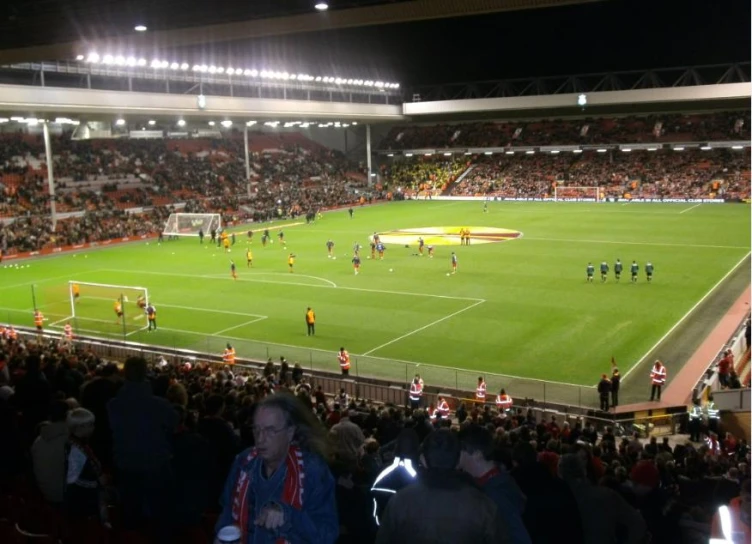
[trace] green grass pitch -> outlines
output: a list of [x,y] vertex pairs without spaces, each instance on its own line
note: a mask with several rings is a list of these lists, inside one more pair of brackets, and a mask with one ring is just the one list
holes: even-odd
[[[32,326],[32,283],[49,327],[61,329],[71,313],[67,281],[145,287],[157,309],[159,332],[147,333],[141,329],[147,323],[135,306],[136,291],[126,291],[126,328],[116,325],[112,302],[121,290],[82,286],[73,326],[83,335],[124,337],[131,341],[219,353],[229,341],[241,356],[263,359],[282,355],[305,366],[337,371],[336,352],[342,345],[353,355],[353,373],[384,377],[403,382],[417,370],[430,383],[472,388],[478,375],[500,374],[488,379],[489,389],[540,380],[592,387],[614,354],[624,374],[750,251],[750,211],[746,205],[530,203],[492,203],[484,214],[481,202],[437,201],[395,203],[357,209],[352,220],[345,211],[332,212],[311,226],[298,221],[282,221],[288,249],[283,248],[272,230],[273,243],[263,249],[258,232],[253,239],[254,268],[245,267],[246,236],[240,227],[231,254],[191,237],[159,244],[142,242],[28,261],[0,266],[0,321]],[[368,236],[375,231],[465,225],[477,234],[483,226],[522,231],[522,236],[511,241],[465,246],[436,245],[435,258],[418,257],[415,245],[389,244],[383,261],[369,259]],[[605,259],[611,268],[617,257],[626,265],[619,284],[610,271],[607,283],[601,284],[597,266]],[[303,315],[309,305],[317,312],[316,337],[307,337]],[[354,242],[364,245],[361,273],[355,276],[350,261]],[[634,258],[641,266],[638,283],[631,285],[627,268]],[[448,276],[451,250],[459,254],[458,274]],[[655,266],[654,282],[646,283],[643,266],[649,259]],[[593,284],[585,282],[585,267],[590,260],[597,267]],[[325,242],[334,239],[336,260],[327,258]],[[289,252],[296,254],[295,273],[288,272],[286,259]],[[237,282],[230,277],[230,258],[239,266]]]

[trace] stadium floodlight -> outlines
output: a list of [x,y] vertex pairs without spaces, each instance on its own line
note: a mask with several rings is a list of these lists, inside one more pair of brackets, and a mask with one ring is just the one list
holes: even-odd
[[316,10],[321,11],[325,11],[329,9],[328,3],[323,1],[319,1],[314,6]]
[[215,123],[214,121],[210,121],[209,120],[208,125],[213,127],[214,125],[215,127]]
[[526,151],[527,156],[528,155],[532,155],[535,154],[535,151],[533,150],[530,150]]
[[551,154],[558,154],[561,152],[558,150],[551,150]]
[[581,149],[575,149],[574,148],[573,153],[578,154],[583,152],[583,150]]
[[165,68],[169,67],[170,63],[166,60],[162,60],[160,66],[161,68]]
[[184,127],[186,123],[187,122],[183,119],[179,119],[177,122],[177,126],[182,127]]
[[734,150],[742,150],[743,148],[743,146],[741,145],[733,145],[732,148]]
[[25,121],[28,126],[34,126],[38,125],[40,120],[36,118],[29,118],[25,120]]
[[138,32],[144,32],[148,30],[147,26],[142,24],[137,24],[139,25],[134,26],[134,30]]
[[129,56],[126,60],[126,64],[131,67],[136,65],[137,63],[137,59],[134,57],[133,56]]
[[510,150],[505,152],[506,155],[514,155],[515,153],[515,151]]
[[633,150],[630,148],[621,148],[622,152],[630,152]]
[[685,148],[681,146],[676,146],[678,147],[673,147],[673,150],[676,151],[681,151],[685,150]]
[[657,148],[655,147],[650,147],[646,149],[649,151],[657,151]]
[[175,62],[173,62],[168,66],[173,70],[178,70],[180,66],[179,63]]
[[315,79],[316,82],[321,82],[322,80],[322,76],[316,76]]
[[10,119],[12,121],[18,122],[20,123],[24,122],[24,118],[19,116],[11,116]]
[[253,121],[248,121],[246,122],[246,126],[250,126],[249,127],[254,125],[258,122],[251,120]]
[[220,74],[224,73],[225,69],[224,67],[217,67],[217,73]]
[[153,59],[150,65],[152,68],[157,69],[161,66],[161,61],[157,59]]
[[250,72],[250,76],[252,77],[256,77],[260,74],[259,73],[256,69],[251,69]]
[[452,153],[450,152],[446,152],[445,151],[444,156],[452,156]]
[[491,155],[494,153],[491,151],[487,151],[483,153],[486,155]]
[[126,64],[126,60],[124,56],[120,55],[115,57],[115,64],[119,66],[123,66]]
[[125,119],[120,118],[115,121],[116,126],[124,126],[126,123]]
[[185,71],[189,69],[189,64],[187,63],[183,63],[180,65],[180,69]]
[[598,154],[599,153],[603,153],[607,152],[607,149],[601,148],[602,149],[597,149]]
[[87,58],[87,62],[94,63],[98,62],[100,60],[100,56],[96,53],[89,53],[88,57]]
[[394,157],[394,153],[388,153],[387,156],[390,157]]
[[217,67],[212,65],[212,66],[209,67],[208,71],[211,75],[212,74],[216,73],[217,69]]
[[195,71],[199,71],[201,70],[201,66],[199,65],[193,65],[192,70]]
[[353,121],[352,124],[353,126],[357,126],[358,123],[355,121]]
[[142,67],[147,65],[147,60],[144,58],[139,58],[137,62],[137,65]]
[[226,70],[227,75],[229,75],[231,76],[235,74],[235,69],[231,67],[228,67]]
[[148,123],[149,126],[154,126],[156,123],[156,121],[154,120],[149,120]]
[[703,146],[701,146],[700,149],[704,151],[711,150],[712,148],[711,146],[707,145]]
[[221,120],[221,125],[226,128],[230,128],[232,125],[233,124],[231,120],[223,120],[222,122]]
[[114,63],[114,58],[112,55],[106,54],[102,59],[102,63],[108,65]]
[[408,157],[412,157],[413,155],[413,153],[405,153],[405,156]]
[[85,56],[80,54],[75,57],[75,58],[77,61],[81,61],[84,60]]
[[0,124],[8,123],[11,120],[8,118],[0,117]]

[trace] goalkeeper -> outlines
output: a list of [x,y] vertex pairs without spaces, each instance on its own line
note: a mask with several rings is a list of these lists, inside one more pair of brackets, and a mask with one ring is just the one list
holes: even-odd
[[145,311],[147,315],[148,323],[148,327],[147,332],[151,332],[152,330],[157,331],[156,314],[156,310],[153,304],[149,303],[146,307]]

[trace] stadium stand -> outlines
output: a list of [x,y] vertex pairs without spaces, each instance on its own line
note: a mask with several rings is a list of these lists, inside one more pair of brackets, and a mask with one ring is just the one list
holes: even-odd
[[252,194],[248,197],[241,138],[178,140],[149,140],[73,141],[68,134],[54,139],[57,213],[64,214],[54,233],[49,218],[49,196],[41,137],[25,134],[6,134],[2,136],[3,150],[0,159],[0,218],[16,218],[10,225],[0,225],[0,246],[6,254],[158,232],[172,206],[185,204],[184,211],[222,213],[224,223],[295,216],[320,209],[355,204],[366,190],[366,177],[339,153],[325,148],[297,133],[273,134],[254,133],[250,138]]
[[[148,378],[154,396],[168,402],[175,412],[169,447],[171,477],[159,482],[153,492],[168,498],[170,509],[158,523],[125,527],[123,517],[131,499],[109,491],[123,485],[123,473],[113,458],[113,435],[119,433],[106,407],[122,387],[123,377],[117,362],[103,359],[83,346],[54,339],[12,338],[5,330],[0,339],[0,432],[4,446],[0,451],[0,519],[7,542],[21,541],[25,533],[49,537],[49,541],[85,543],[154,541],[155,534],[169,535],[159,542],[210,542],[217,513],[217,497],[235,454],[253,444],[252,421],[254,403],[278,391],[293,391],[314,413],[331,438],[330,468],[337,476],[337,497],[342,542],[373,541],[372,501],[368,492],[377,474],[393,460],[395,442],[403,429],[411,429],[421,441],[438,428],[464,429],[474,426],[492,445],[491,457],[501,472],[500,491],[511,497],[522,492],[527,498],[519,513],[532,542],[546,542],[547,529],[559,531],[574,520],[564,517],[555,524],[546,502],[553,496],[573,493],[578,507],[569,515],[579,515],[583,528],[594,522],[594,513],[582,508],[583,495],[605,488],[639,513],[639,527],[644,523],[653,539],[663,542],[707,541],[715,508],[738,496],[748,497],[750,480],[747,442],[729,435],[705,444],[638,439],[637,434],[607,426],[598,429],[590,422],[548,415],[543,418],[521,408],[504,417],[489,407],[459,410],[452,419],[438,420],[428,418],[425,410],[377,404],[340,393],[328,397],[300,367],[269,361],[264,369],[222,366],[160,358],[149,365]],[[81,494],[51,495],[50,479],[63,474],[66,451],[82,440],[68,436],[65,413],[81,406],[95,415],[94,430],[85,447],[89,461],[101,468],[101,499],[107,508],[87,512]],[[574,484],[571,473],[556,470],[565,454],[577,454],[583,464],[583,481]],[[163,448],[154,437],[142,437],[146,450]],[[135,417],[150,418],[157,405]],[[43,466],[32,461],[40,457],[47,460]]]
[[641,117],[633,116],[619,117],[521,121],[461,123],[457,124],[402,126],[393,128],[380,144],[379,149],[386,150],[441,148],[524,146],[533,145],[578,145],[593,144],[746,140],[750,139],[749,110],[706,114],[665,114]]

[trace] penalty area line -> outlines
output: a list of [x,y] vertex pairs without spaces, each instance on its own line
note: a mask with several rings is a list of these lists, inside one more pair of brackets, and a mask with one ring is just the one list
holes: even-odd
[[453,317],[469,310],[485,302],[486,300],[482,299],[462,309],[445,316],[428,324],[407,333],[363,353],[362,356],[367,356],[374,352],[406,338]]
[[733,273],[737,270],[742,263],[752,254],[752,252],[748,252],[745,256],[734,265],[716,284],[711,287],[709,291],[682,316],[656,343],[623,375],[622,380],[626,380],[633,370],[641,365],[653,351],[659,347],[704,301]]
[[694,209],[699,206],[700,206],[700,203],[699,203],[690,207],[679,212],[679,214],[683,214]]

